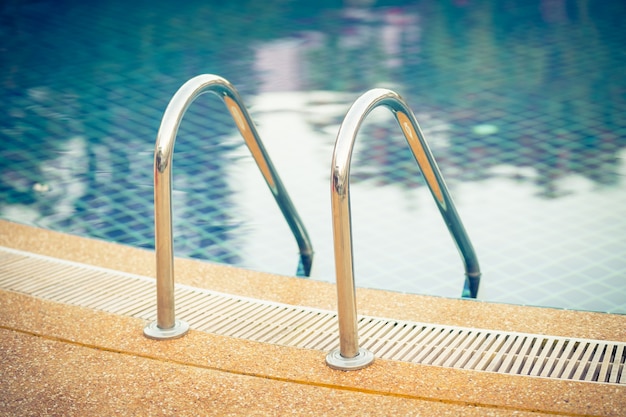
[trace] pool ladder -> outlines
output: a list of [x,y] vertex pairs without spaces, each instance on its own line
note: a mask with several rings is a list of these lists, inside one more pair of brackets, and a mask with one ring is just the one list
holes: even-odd
[[300,263],[305,275],[309,275],[313,256],[313,249],[307,232],[264,147],[253,123],[236,89],[225,79],[215,75],[205,74],[194,77],[181,86],[170,101],[165,111],[157,136],[154,157],[154,193],[157,300],[157,320],[144,327],[144,336],[154,339],[169,339],[183,336],[189,329],[188,323],[175,319],[174,274],[174,255],[172,225],[172,206],[171,202],[172,186],[172,159],[177,132],[183,117],[190,105],[202,94],[210,92],[219,96],[224,102],[282,212],[296,239],[300,252]]
[[336,141],[332,160],[331,175],[331,197],[338,308],[340,347],[328,353],[326,363],[332,368],[342,370],[357,370],[367,366],[373,362],[375,356],[369,351],[358,346],[358,327],[353,262],[349,183],[350,162],[355,141],[359,128],[371,111],[379,106],[387,107],[395,117],[419,166],[426,183],[451,234],[463,259],[466,276],[466,285],[469,289],[470,297],[476,298],[481,274],[475,251],[464,228],[438,167],[414,115],[404,100],[396,93],[388,89],[377,88],[364,93],[351,106],[340,127]]
[[[466,285],[472,299],[477,297],[481,273],[474,249],[464,228],[438,167],[414,115],[404,100],[396,92],[378,87],[363,94],[352,105],[341,124],[336,140],[331,169],[331,197],[338,308],[340,347],[328,353],[325,361],[332,369],[353,370],[364,368],[373,362],[374,354],[358,345],[358,328],[353,260],[349,184],[350,161],[358,130],[371,111],[380,106],[387,107],[394,115],[420,168],[430,191],[463,259],[466,277]],[[207,92],[215,93],[223,99],[265,179],[296,239],[300,250],[302,265],[307,275],[311,268],[313,249],[306,231],[263,146],[259,136],[235,88],[222,77],[207,74],[192,78],[177,91],[165,111],[157,137],[154,160],[155,210],[155,240],[157,267],[157,320],[144,327],[144,335],[153,339],[167,339],[181,337],[189,330],[188,324],[175,318],[174,289],[174,268],[171,205],[172,155],[177,132],[183,116],[190,105],[198,96]]]

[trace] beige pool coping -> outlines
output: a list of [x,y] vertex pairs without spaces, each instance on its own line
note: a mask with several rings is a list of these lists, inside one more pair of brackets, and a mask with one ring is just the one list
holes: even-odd
[[[0,291],[0,413],[7,415],[427,415],[626,415],[626,386],[591,382],[568,381],[453,369],[377,359],[372,366],[357,372],[333,371],[324,364],[325,352],[272,345],[193,331],[181,339],[154,342],[142,336],[143,320],[52,302],[17,293]],[[517,306],[358,289],[359,314],[467,327],[626,342],[626,316]],[[336,294],[334,284],[257,272],[195,260],[176,259],[176,282],[226,293],[296,305],[326,309],[336,309]],[[154,273],[154,252],[0,221],[0,246],[151,277]]]

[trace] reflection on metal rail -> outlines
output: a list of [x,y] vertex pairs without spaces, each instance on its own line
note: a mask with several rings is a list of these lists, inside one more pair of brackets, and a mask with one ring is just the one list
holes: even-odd
[[164,339],[180,337],[186,333],[189,327],[185,322],[175,319],[174,278],[174,255],[173,248],[171,202],[172,159],[177,132],[184,114],[193,101],[202,94],[211,92],[221,97],[236,124],[293,233],[299,246],[302,268],[306,276],[310,273],[313,251],[307,232],[263,146],[255,127],[237,91],[227,80],[215,75],[206,74],[194,77],[185,83],[172,98],[164,114],[157,136],[154,159],[155,241],[157,272],[157,320],[144,328],[145,336],[155,339]]
[[349,173],[351,156],[357,134],[361,124],[372,110],[381,105],[390,109],[398,122],[450,232],[463,258],[466,274],[466,284],[469,288],[471,297],[476,298],[481,274],[475,252],[458,215],[443,179],[414,115],[405,102],[399,95],[390,90],[378,88],[369,91],[358,98],[349,110],[338,132],[332,161],[331,178],[331,196],[335,261],[338,301],[338,314],[340,338],[340,348],[332,351],[327,355],[326,362],[331,368],[345,370],[360,369],[370,364],[374,359],[373,354],[365,349],[359,348],[353,265],[351,219],[349,189]]

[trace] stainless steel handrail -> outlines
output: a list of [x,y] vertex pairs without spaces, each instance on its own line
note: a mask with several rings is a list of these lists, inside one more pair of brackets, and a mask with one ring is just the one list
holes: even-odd
[[361,124],[371,111],[381,105],[391,110],[399,124],[441,213],[463,259],[471,296],[476,298],[481,274],[475,252],[456,210],[444,181],[414,115],[404,100],[396,93],[387,89],[377,88],[363,94],[352,105],[342,123],[337,136],[332,162],[331,177],[331,195],[334,247],[338,303],[338,313],[340,340],[340,348],[332,351],[326,357],[327,364],[334,369],[349,370],[359,369],[369,365],[374,359],[372,353],[359,347],[358,340],[357,313],[353,263],[349,184],[349,174],[351,157],[356,137]]
[[262,143],[254,125],[236,89],[225,79],[215,75],[205,74],[194,77],[181,86],[172,98],[166,109],[157,135],[154,158],[155,237],[157,286],[157,320],[144,328],[144,336],[155,339],[166,339],[180,337],[188,331],[189,327],[184,321],[175,319],[174,275],[174,250],[173,245],[171,203],[172,159],[177,132],[184,114],[193,101],[202,94],[212,92],[222,98],[247,146],[250,151],[295,237],[300,250],[301,262],[307,276],[310,272],[313,250],[308,234],[271,161]]

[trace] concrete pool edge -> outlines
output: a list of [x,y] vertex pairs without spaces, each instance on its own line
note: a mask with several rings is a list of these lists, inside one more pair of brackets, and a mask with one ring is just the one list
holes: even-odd
[[[471,407],[479,413],[491,411],[501,414],[521,411],[555,413],[570,415],[618,415],[626,405],[626,386],[503,375],[493,373],[468,371],[382,360],[378,360],[370,367],[358,372],[333,371],[324,364],[324,352],[272,345],[215,335],[192,330],[187,337],[164,342],[148,340],[142,334],[143,320],[57,303],[7,291],[0,291],[3,321],[0,330],[14,333],[13,337],[30,336],[35,343],[41,340],[94,350],[102,354],[111,353],[156,361],[177,367],[202,369],[321,389],[328,389],[378,396],[408,399],[428,403],[434,408],[445,406],[458,411],[458,407]],[[176,379],[176,375],[170,374],[162,377]],[[32,358],[25,357],[24,362],[33,362]]]
[[[570,415],[618,415],[626,406],[626,387],[597,383],[562,381],[451,369],[378,359],[372,367],[355,373],[332,371],[324,365],[325,352],[272,345],[194,331],[187,337],[173,341],[157,342],[144,339],[141,330],[144,324],[141,320],[48,301],[16,293],[0,291],[0,328],[18,338],[26,338],[33,343],[43,341],[101,352],[154,360],[177,367],[210,370],[228,375],[237,375],[320,390],[337,390],[350,395],[364,394],[372,399],[372,405],[363,402],[362,407],[374,407],[381,397],[412,401],[434,414],[441,414],[442,408],[458,415],[460,406],[464,414],[473,411],[477,415],[543,412]],[[335,296],[333,284],[259,273],[197,261],[177,260],[179,282],[188,284],[202,273],[204,286],[220,286],[221,291],[293,304],[299,301],[316,308],[332,308]],[[73,261],[149,275],[154,256],[151,252],[0,221],[0,244],[48,256],[59,256]],[[486,328],[498,327],[497,318],[510,313],[512,306],[406,295],[373,290],[359,290],[359,297],[374,305],[364,309],[370,314],[399,315],[415,314],[415,304],[446,305],[436,313],[443,315],[442,321],[470,326],[478,315]],[[574,329],[577,333],[562,328],[563,335],[577,337],[593,335],[608,340],[624,339],[625,316],[520,307],[516,307],[533,325],[534,332],[568,325],[568,321],[576,320],[587,324]],[[517,331],[516,316],[498,326]],[[485,307],[492,321],[487,321],[479,307]],[[384,308],[375,305],[385,301],[393,306]],[[588,327],[601,326],[601,331],[584,330]],[[455,309],[461,310],[463,320],[453,313]],[[25,357],[24,364],[32,363],[32,358]],[[554,320],[549,323],[536,323],[540,320]],[[94,323],[104,327],[95,329]]]
[[[558,336],[626,342],[626,315],[621,315],[513,305],[390,292],[370,289],[357,288],[359,314],[448,325]],[[336,287],[331,283],[259,272],[197,260],[177,258],[175,263],[176,283],[184,284],[230,294],[288,304],[336,311]],[[154,252],[113,243],[80,237],[0,220],[0,245],[37,254],[149,277],[155,277]]]

